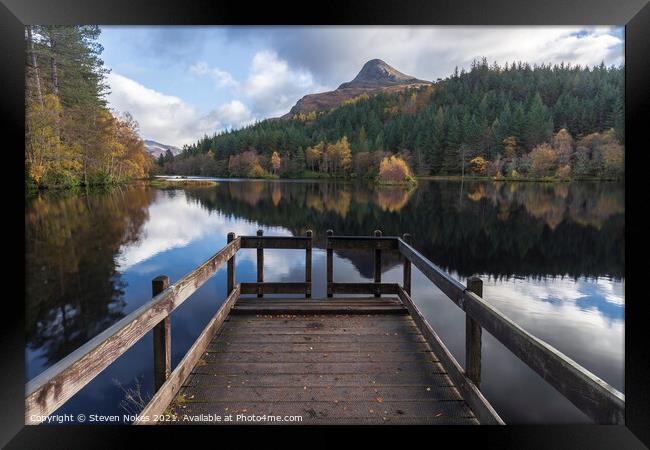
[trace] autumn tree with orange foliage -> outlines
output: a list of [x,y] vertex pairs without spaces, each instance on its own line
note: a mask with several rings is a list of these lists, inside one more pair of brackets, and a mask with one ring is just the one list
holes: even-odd
[[415,184],[416,181],[412,174],[412,172],[406,161],[396,156],[391,156],[388,158],[384,158],[380,164],[379,173],[377,180],[380,184]]

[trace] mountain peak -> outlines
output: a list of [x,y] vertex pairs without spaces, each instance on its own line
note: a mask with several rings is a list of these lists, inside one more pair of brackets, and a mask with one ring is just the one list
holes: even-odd
[[397,70],[381,59],[373,59],[366,62],[355,78],[351,81],[340,85],[338,89],[342,89],[354,87],[371,88],[375,88],[401,84],[428,83],[427,82],[405,74]]
[[342,84],[334,91],[311,94],[306,95],[297,102],[285,117],[290,117],[296,114],[327,110],[338,106],[345,102],[363,94],[370,95],[381,92],[398,92],[403,89],[416,88],[433,84],[428,81],[421,80],[398,71],[381,59],[373,59],[366,62],[353,80]]

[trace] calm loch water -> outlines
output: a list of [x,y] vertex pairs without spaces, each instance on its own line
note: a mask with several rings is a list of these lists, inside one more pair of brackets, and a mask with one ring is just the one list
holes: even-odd
[[[411,193],[398,188],[373,188],[361,183],[290,181],[219,181],[217,186],[162,190],[138,184],[104,193],[49,195],[28,199],[26,209],[27,264],[26,371],[29,380],[151,298],[151,279],[163,273],[175,282],[225,245],[227,233],[254,234],[260,228],[268,235],[299,235],[312,228],[316,247],[313,254],[313,296],[325,296],[325,231],[330,228],[337,234],[368,235],[380,228],[385,235],[412,234],[416,249],[462,281],[475,274],[484,280],[484,298],[528,331],[551,344],[624,393],[624,185],[611,183],[582,183],[560,184],[424,181]],[[484,331],[482,391],[507,423],[573,423],[589,421],[584,415]],[[125,401],[125,390],[139,391],[145,401],[153,391],[152,337],[151,332],[62,407],[59,412],[114,415],[138,411],[137,403]],[[226,297],[224,268],[172,314],[172,365],[176,365]],[[464,314],[413,266],[413,298],[459,361],[464,362]],[[266,250],[265,255],[265,279],[269,281],[302,281],[304,274],[304,251]],[[334,281],[372,281],[372,255],[366,251],[335,252]],[[241,250],[237,259],[237,281],[255,281],[255,250]],[[396,254],[383,256],[382,280],[401,283],[402,267]]]

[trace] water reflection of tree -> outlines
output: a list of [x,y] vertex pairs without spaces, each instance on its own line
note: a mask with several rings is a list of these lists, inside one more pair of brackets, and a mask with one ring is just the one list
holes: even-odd
[[121,246],[139,239],[142,227],[148,216],[148,207],[155,195],[155,191],[142,186],[134,186],[129,188],[85,195],[42,196],[29,200],[26,209],[26,322],[27,341],[30,348],[41,349],[46,366],[57,361],[109,326],[123,316],[125,284],[116,270],[115,259]]
[[[439,265],[464,275],[482,273],[498,276],[542,276],[551,275],[624,277],[624,208],[623,185],[608,183],[575,183],[565,184],[466,182],[459,202],[460,184],[456,182],[424,182],[404,201],[402,196],[381,196],[377,190],[362,183],[317,182],[311,183],[281,183],[282,199],[276,205],[272,197],[275,183],[237,183],[236,190],[222,185],[210,190],[188,192],[188,196],[195,199],[211,210],[217,210],[270,226],[284,226],[301,235],[308,227],[316,231],[316,245],[322,245],[322,235],[330,228],[341,234],[368,235],[379,228],[387,235],[412,233],[417,248]],[[255,204],[245,200],[247,188],[255,191]]]

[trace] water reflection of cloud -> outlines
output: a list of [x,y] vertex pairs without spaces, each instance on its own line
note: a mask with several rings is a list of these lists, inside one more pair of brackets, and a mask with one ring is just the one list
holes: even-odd
[[[506,282],[494,281],[485,282],[484,291],[487,296],[515,313],[525,309],[528,314],[532,313],[538,315],[559,315],[579,321],[622,321],[624,314],[624,298],[620,289],[620,283],[606,278],[599,278],[595,282],[584,279],[574,280],[570,278],[548,278],[541,280],[525,279],[527,280],[513,279]],[[590,311],[598,314],[583,314]]]
[[[233,232],[237,235],[253,235],[259,227],[255,222],[244,222],[217,212],[211,212],[196,202],[188,201],[184,192],[175,191],[172,193],[160,192],[154,203],[149,207],[149,220],[144,224],[141,235],[137,241],[126,245],[121,248],[116,260],[118,271],[123,272],[130,270],[149,272],[160,268],[154,264],[133,268],[137,265],[161,253],[177,248],[183,248],[209,235],[215,235],[225,238],[228,232]],[[283,260],[269,254],[267,260],[272,266],[271,270],[284,273],[290,269],[283,269]],[[292,235],[289,231],[283,228],[266,228],[267,234],[280,235]],[[243,254],[243,260],[256,261],[254,252],[250,256]]]

